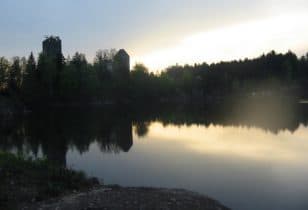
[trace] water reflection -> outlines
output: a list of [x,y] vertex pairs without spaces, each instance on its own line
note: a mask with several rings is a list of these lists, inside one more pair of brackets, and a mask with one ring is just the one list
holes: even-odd
[[[249,109],[251,113],[247,114],[247,102],[233,106],[222,104],[216,104],[212,106],[200,107],[188,107],[178,106],[142,109],[79,109],[55,110],[33,113],[22,119],[18,119],[14,122],[6,122],[0,126],[0,150],[15,151],[21,153],[30,153],[37,157],[40,153],[51,160],[66,166],[66,154],[69,148],[76,148],[80,154],[88,151],[91,144],[95,142],[103,153],[114,153],[127,152],[133,147],[133,132],[140,137],[146,137],[149,131],[155,130],[162,140],[164,138],[189,139],[192,148],[202,153],[205,147],[207,152],[214,151],[225,153],[232,151],[237,154],[247,156],[251,155],[251,147],[254,150],[259,149],[258,155],[262,155],[261,142],[257,138],[269,141],[282,133],[288,134],[287,140],[292,139],[292,133],[302,126],[308,125],[308,113],[305,106],[299,104],[279,103],[250,101]],[[180,126],[192,126],[190,130],[185,129],[165,128],[169,125]],[[203,139],[205,143],[209,143],[206,147],[192,143],[196,140]],[[153,122],[159,122],[165,127],[159,128]],[[242,141],[255,143],[250,147]],[[238,127],[235,133],[233,127]],[[241,138],[237,138],[239,134],[240,131]],[[284,155],[292,155],[285,152]],[[203,126],[199,130],[198,126]]]
[[149,137],[158,141],[170,142],[175,145],[181,145],[181,147],[196,153],[211,155],[227,156],[243,158],[247,160],[260,161],[267,161],[287,163],[294,162],[301,164],[308,159],[308,143],[307,139],[308,135],[308,128],[301,126],[294,132],[286,131],[281,131],[277,134],[266,132],[258,128],[249,128],[229,126],[214,126],[212,125],[208,127],[192,125],[188,127],[184,126],[180,127],[170,126],[164,126],[158,122],[151,124],[150,129]]
[[55,110],[50,112],[34,113],[23,119],[15,122],[8,126],[2,128],[0,140],[0,150],[13,151],[20,153],[30,153],[35,156],[38,156],[40,152],[48,159],[62,165],[66,165],[66,154],[69,148],[72,147],[78,150],[80,154],[88,151],[91,143],[96,142],[103,153],[109,152],[116,153],[129,151],[133,144],[132,129],[132,121],[125,117],[112,117],[111,113],[98,111],[92,112],[82,113],[83,110]]
[[26,117],[13,122],[7,122],[1,126],[0,145],[1,150],[12,151],[46,157],[50,160],[62,165],[76,168],[103,179],[108,183],[132,186],[147,186],[184,188],[207,194],[221,201],[234,209],[243,210],[255,210],[259,209],[268,210],[308,210],[307,193],[308,171],[305,166],[308,159],[308,130],[307,125],[308,117],[307,105],[281,102],[276,104],[268,100],[264,101],[242,102],[232,107],[232,103],[198,107],[191,106],[187,107],[180,106],[162,107],[107,109],[83,109],[51,110],[47,112],[33,113]]

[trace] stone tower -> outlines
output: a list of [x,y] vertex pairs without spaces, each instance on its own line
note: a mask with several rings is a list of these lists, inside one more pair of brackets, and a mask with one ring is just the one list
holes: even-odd
[[60,38],[56,36],[48,36],[43,42],[42,44],[43,48],[43,54],[49,57],[57,57],[62,56],[62,42]]
[[129,78],[130,66],[130,58],[127,52],[123,49],[120,49],[115,55],[113,61],[113,71],[117,78],[120,79],[127,79]]

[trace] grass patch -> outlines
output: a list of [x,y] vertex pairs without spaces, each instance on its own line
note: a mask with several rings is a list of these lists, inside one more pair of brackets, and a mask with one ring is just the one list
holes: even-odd
[[84,173],[58,166],[44,159],[35,159],[35,160],[21,156],[17,156],[12,154],[0,152],[0,209],[17,209],[20,204],[44,200],[49,198],[56,197],[69,192],[83,190],[87,189],[99,183],[93,179],[88,179]]

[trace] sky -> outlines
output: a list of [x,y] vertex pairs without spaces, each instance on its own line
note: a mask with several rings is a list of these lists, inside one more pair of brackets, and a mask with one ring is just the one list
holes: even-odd
[[308,52],[308,0],[128,0],[23,0],[0,0],[0,56],[10,57],[17,56],[28,56],[32,50],[36,55],[41,51],[41,43],[46,35],[57,35],[62,39],[64,56],[72,55],[78,51],[86,54],[88,61],[92,61],[97,50],[114,48],[119,49],[123,48],[131,55],[131,64],[143,63],[152,71],[158,71],[174,64],[191,64],[205,62],[209,63],[255,57],[273,50],[280,52],[291,50],[300,56]]

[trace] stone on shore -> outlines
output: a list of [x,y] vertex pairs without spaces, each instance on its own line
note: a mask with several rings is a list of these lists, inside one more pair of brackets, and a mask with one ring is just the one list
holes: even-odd
[[56,200],[53,200],[36,204],[23,208],[23,210],[31,209],[32,210],[77,210],[230,210],[229,208],[225,207],[218,202],[212,199],[197,193],[184,190],[148,188],[127,188],[116,186],[104,186],[87,192],[86,192],[69,195]]

